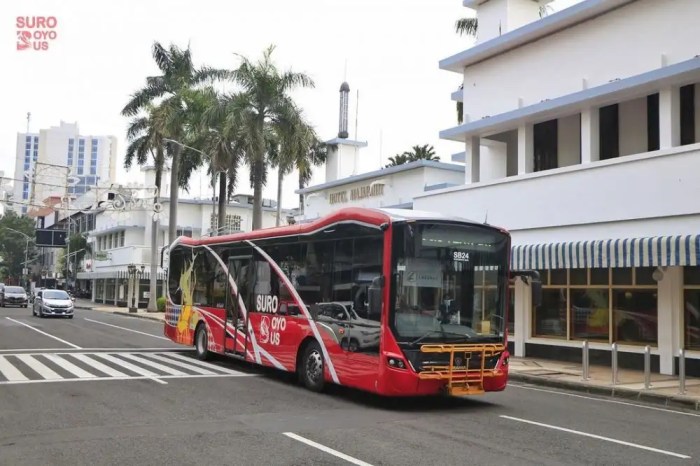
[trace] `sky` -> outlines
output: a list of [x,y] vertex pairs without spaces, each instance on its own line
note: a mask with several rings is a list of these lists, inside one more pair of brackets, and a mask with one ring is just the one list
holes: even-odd
[[[346,79],[350,86],[350,138],[367,141],[369,146],[361,151],[362,166],[367,172],[386,164],[389,157],[418,145],[432,144],[442,161],[450,161],[450,155],[464,149],[457,143],[438,139],[440,130],[456,125],[455,103],[449,97],[461,82],[461,75],[438,69],[438,61],[474,45],[472,40],[454,33],[454,23],[459,17],[473,16],[473,11],[463,7],[461,0],[121,0],[26,0],[0,2],[0,61],[5,67],[0,95],[0,170],[13,175],[17,132],[27,131],[27,112],[31,112],[30,131],[59,125],[60,121],[77,122],[83,135],[115,135],[118,139],[117,182],[141,180],[139,169],[123,169],[127,120],[119,114],[132,93],[144,85],[146,77],[158,73],[150,53],[153,42],[174,43],[183,48],[189,44],[196,64],[233,70],[238,64],[237,53],[256,60],[268,45],[276,45],[273,57],[280,68],[307,73],[315,82],[315,88],[296,91],[292,94],[323,141],[334,138],[338,132],[339,86]],[[17,16],[53,16],[57,18],[56,36],[46,51],[17,51]],[[285,177],[283,207],[295,207],[295,174]],[[188,197],[208,196],[209,190],[205,177],[194,176]],[[252,193],[245,170],[235,191],[242,193]],[[264,196],[275,199],[277,179],[270,175]],[[557,11],[581,0],[555,0],[551,5]],[[323,182],[322,172],[314,180]]]

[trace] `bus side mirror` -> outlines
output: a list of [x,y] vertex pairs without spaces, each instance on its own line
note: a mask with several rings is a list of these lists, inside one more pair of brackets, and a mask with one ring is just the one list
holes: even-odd
[[531,280],[530,283],[531,292],[532,300],[532,304],[533,308],[539,307],[542,303],[542,282],[539,280]]

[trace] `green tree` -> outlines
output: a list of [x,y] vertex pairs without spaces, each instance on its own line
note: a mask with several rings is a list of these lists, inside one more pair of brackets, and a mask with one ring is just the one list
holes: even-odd
[[420,160],[440,161],[440,158],[436,154],[433,145],[423,144],[425,145],[414,145],[410,151],[405,151],[401,154],[397,154],[393,157],[389,158],[390,163],[385,166],[387,167],[396,166]]
[[[57,260],[57,267],[66,278],[75,278],[75,276],[79,270],[79,264],[86,255],[92,253],[91,245],[87,241],[87,234],[72,234],[69,239],[69,249],[64,250],[60,250]],[[68,250],[70,251],[70,258],[67,258]]]
[[[313,167],[321,165],[326,162],[328,154],[328,146],[318,139],[309,149],[309,150],[305,157],[301,157],[295,160],[295,167],[298,172],[298,186],[299,190],[304,189],[311,180],[313,172]],[[299,193],[299,211],[303,213],[304,209],[304,195]]]
[[183,149],[180,144],[188,132],[188,124],[191,120],[188,114],[188,106],[193,90],[199,86],[214,79],[227,77],[227,71],[215,70],[207,67],[195,68],[189,47],[184,50],[172,44],[167,49],[157,41],[152,48],[152,56],[161,73],[160,75],[147,77],[145,86],[134,93],[121,112],[123,116],[133,117],[146,110],[153,105],[157,106],[160,117],[162,134],[172,141],[166,143],[166,150],[171,159],[171,172],[169,216],[169,242],[175,241],[177,227],[177,214],[178,186],[185,187],[192,172],[180,174],[180,155]]
[[288,93],[298,87],[313,87],[314,83],[310,77],[302,73],[290,71],[281,72],[273,62],[271,57],[275,46],[270,46],[263,53],[262,59],[255,63],[242,56],[240,66],[232,72],[232,79],[242,88],[242,92],[237,96],[233,103],[234,112],[240,119],[240,127],[245,143],[245,150],[247,162],[250,167],[250,179],[254,194],[253,230],[262,228],[262,191],[266,181],[269,162],[267,152],[275,138],[275,125],[288,116],[294,107],[294,102]]
[[34,220],[28,217],[18,216],[13,210],[7,210],[5,214],[0,218],[0,257],[2,257],[2,268],[0,271],[3,279],[10,277],[18,278],[22,276],[26,252],[29,263],[36,257],[36,249],[34,245],[35,227]]

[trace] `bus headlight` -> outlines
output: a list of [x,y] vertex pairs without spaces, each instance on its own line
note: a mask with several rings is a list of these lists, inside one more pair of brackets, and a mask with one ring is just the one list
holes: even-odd
[[403,359],[392,357],[388,357],[387,360],[388,365],[391,367],[399,369],[406,369],[406,367],[405,363]]

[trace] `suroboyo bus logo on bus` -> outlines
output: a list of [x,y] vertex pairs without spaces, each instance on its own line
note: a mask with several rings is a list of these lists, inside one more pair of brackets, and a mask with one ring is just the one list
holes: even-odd
[[16,19],[17,35],[17,50],[20,51],[28,50],[47,51],[50,45],[57,37],[57,28],[58,22],[56,17],[52,16],[18,16]]

